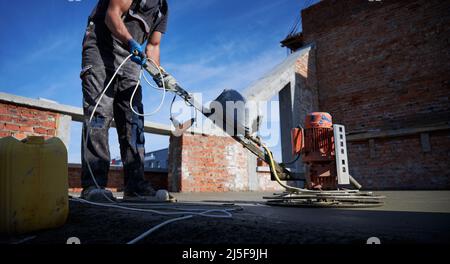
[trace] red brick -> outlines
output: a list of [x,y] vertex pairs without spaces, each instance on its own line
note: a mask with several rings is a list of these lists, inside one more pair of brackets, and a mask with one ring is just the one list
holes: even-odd
[[37,128],[34,128],[34,133],[43,134],[41,135],[46,135],[47,133],[47,129],[39,127],[35,127]]
[[48,129],[47,131],[47,135],[54,136],[56,135],[56,130],[54,129]]
[[15,108],[9,108],[8,106],[8,114],[11,115],[16,116],[20,114],[18,110]]
[[47,128],[56,128],[56,122],[44,121],[42,122],[40,122],[40,126]]
[[25,139],[26,137],[27,139],[27,135],[23,133],[14,133],[14,135],[13,135],[16,139],[21,140]]
[[20,126],[19,131],[26,132],[31,132],[35,131],[33,129],[33,127],[29,126]]
[[12,120],[12,117],[7,115],[0,115],[0,121],[9,122],[13,121]]
[[35,126],[39,125],[39,122],[36,120],[35,119],[21,118],[22,119],[18,119],[14,122],[22,125],[32,126]]
[[2,137],[6,137],[11,136],[11,132],[1,131],[0,132],[0,139]]
[[55,122],[57,120],[58,114],[49,112],[39,112],[36,116],[36,118],[42,121]]
[[2,104],[0,104],[0,115],[4,114],[8,114],[8,110],[6,105]]
[[19,131],[20,127],[20,126],[12,124],[6,124],[5,127],[6,130],[13,131]]
[[36,112],[35,112],[31,110],[26,110],[22,109],[20,113],[20,114],[22,117],[35,118],[36,116]]

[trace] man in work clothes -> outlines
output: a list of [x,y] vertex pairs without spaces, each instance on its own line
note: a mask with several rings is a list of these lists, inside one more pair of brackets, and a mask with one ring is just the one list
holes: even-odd
[[[83,104],[85,119],[83,126],[82,165],[82,198],[93,201],[105,199],[105,196],[112,198],[112,193],[106,190],[110,159],[108,139],[108,132],[113,118],[116,124],[124,170],[125,198],[140,198],[153,197],[155,192],[148,182],[144,180],[144,119],[133,113],[130,108],[130,99],[138,81],[141,67],[146,63],[146,58],[152,59],[156,64],[160,64],[160,45],[162,34],[166,31],[168,15],[168,5],[166,0],[100,0],[89,17],[87,29],[83,42],[82,65],[81,77],[83,92]],[[135,55],[122,66],[95,112],[92,123],[89,119],[101,94],[119,66],[131,53]],[[133,100],[134,111],[143,114],[142,91],[140,86]],[[86,133],[90,133],[85,145]],[[101,189],[97,188],[93,176]],[[92,170],[91,174],[88,164]]]

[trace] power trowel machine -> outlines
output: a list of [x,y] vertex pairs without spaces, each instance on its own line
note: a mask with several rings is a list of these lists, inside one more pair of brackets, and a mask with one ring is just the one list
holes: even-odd
[[[349,173],[346,143],[345,126],[333,124],[331,115],[327,113],[314,113],[307,115],[304,129],[300,126],[292,130],[292,138],[293,154],[302,160],[305,166],[305,172],[296,172],[292,171],[282,164],[275,161],[271,152],[258,136],[252,135],[240,116],[235,110],[232,114],[223,109],[223,126],[219,126],[236,141],[270,166],[272,180],[276,181],[287,190],[269,197],[264,197],[269,205],[290,206],[329,207],[372,207],[382,205],[384,197],[376,195],[370,192],[360,192],[361,186]],[[175,79],[153,63],[148,63],[144,68],[153,78],[162,80],[165,89],[176,94],[189,105],[209,118],[214,111],[211,106],[206,107],[196,101],[194,97],[181,87]],[[240,102],[245,104],[245,99],[239,92],[232,90],[226,90],[213,102],[221,104],[225,110],[227,101],[235,104]],[[287,185],[286,181],[304,182],[304,187],[300,188]],[[184,129],[191,126],[195,120],[192,119],[180,127]],[[235,129],[226,129],[231,127]]]

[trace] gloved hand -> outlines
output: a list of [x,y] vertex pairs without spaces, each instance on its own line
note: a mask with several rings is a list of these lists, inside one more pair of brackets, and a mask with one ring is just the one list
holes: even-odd
[[129,45],[130,53],[134,55],[131,58],[132,61],[142,66],[146,64],[147,60],[145,51],[146,49],[147,43],[147,39],[141,46],[136,40],[132,39],[129,41]]

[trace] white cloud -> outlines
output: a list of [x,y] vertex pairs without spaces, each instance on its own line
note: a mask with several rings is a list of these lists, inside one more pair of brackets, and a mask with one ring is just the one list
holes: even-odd
[[244,60],[233,60],[228,63],[220,63],[221,57],[226,54],[227,46],[225,48],[219,49],[202,55],[207,58],[216,57],[214,60],[200,59],[196,62],[181,64],[172,63],[167,64],[167,68],[180,82],[188,91],[202,92],[207,100],[211,100],[217,96],[224,89],[229,89],[242,90],[253,82],[262,77],[280,62],[284,59],[285,54],[283,50],[266,50],[262,51],[257,55],[252,58]]

